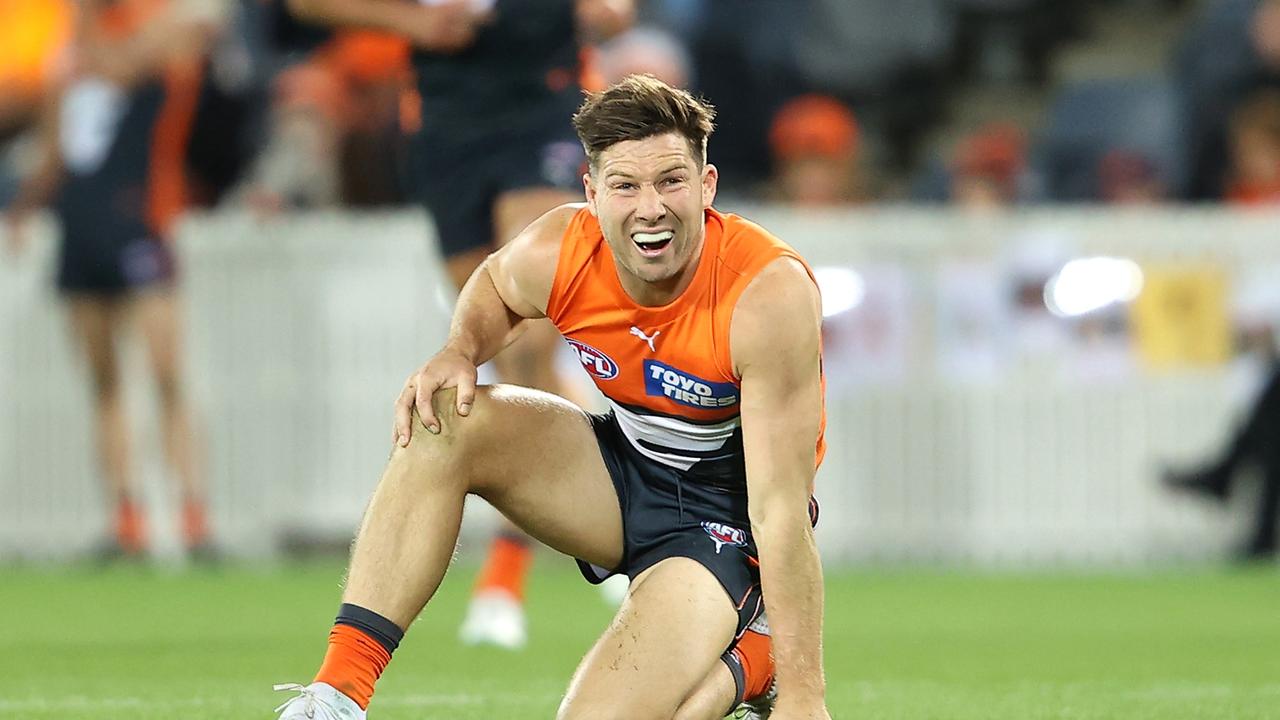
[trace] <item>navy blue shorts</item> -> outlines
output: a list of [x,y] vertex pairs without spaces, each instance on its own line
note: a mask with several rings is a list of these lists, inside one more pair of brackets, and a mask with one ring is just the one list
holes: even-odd
[[496,199],[506,192],[531,188],[549,188],[582,194],[582,176],[586,168],[585,154],[565,115],[559,113],[518,128],[505,127],[459,139],[456,134],[423,132],[411,139],[407,186],[430,213],[436,226],[441,253],[446,258],[478,248],[495,248],[497,244],[492,211]]
[[[659,562],[670,557],[686,557],[700,563],[716,577],[738,610],[737,638],[763,610],[757,551],[750,527],[746,493],[717,488],[688,479],[681,471],[652,461],[636,451],[622,433],[612,413],[590,417],[602,456],[618,496],[623,521],[624,551],[620,566],[611,570],[577,561],[586,580],[596,584],[617,573],[633,578]],[[817,522],[817,502],[810,500],[811,521]]]
[[100,234],[75,232],[65,234],[62,242],[58,268],[57,285],[63,293],[116,296],[132,291],[169,283],[174,277],[174,260],[168,244],[144,235],[127,241],[112,238],[106,233]]

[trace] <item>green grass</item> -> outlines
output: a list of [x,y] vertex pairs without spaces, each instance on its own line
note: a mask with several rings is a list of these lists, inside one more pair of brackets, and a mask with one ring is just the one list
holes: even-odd
[[[1280,718],[1280,571],[1256,570],[1114,575],[948,573],[918,570],[829,573],[826,650],[832,714],[838,718],[1036,719],[1040,718],[1210,719]],[[340,567],[336,563],[267,569],[228,569],[175,574],[141,568],[40,570],[0,569],[0,718],[73,720],[79,718],[174,719],[269,718],[282,697],[270,691],[272,682],[308,681],[318,662],[337,602]],[[565,560],[541,558],[530,591],[531,648],[522,654],[459,647],[454,639],[470,577],[464,569],[448,578],[440,596],[409,634],[383,679],[373,706],[374,719],[550,718],[576,663],[611,613]]]

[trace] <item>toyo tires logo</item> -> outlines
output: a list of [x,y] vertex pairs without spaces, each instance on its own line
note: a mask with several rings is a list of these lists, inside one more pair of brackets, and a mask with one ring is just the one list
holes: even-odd
[[603,380],[609,380],[617,377],[619,370],[617,363],[602,352],[586,344],[576,340],[565,338],[586,371],[594,377]]

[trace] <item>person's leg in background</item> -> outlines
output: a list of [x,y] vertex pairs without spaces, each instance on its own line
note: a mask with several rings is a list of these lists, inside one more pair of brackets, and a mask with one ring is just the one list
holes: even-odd
[[74,293],[68,296],[68,309],[72,333],[87,362],[91,384],[96,434],[97,464],[106,486],[106,496],[112,508],[112,537],[104,548],[104,555],[140,556],[147,548],[147,535],[143,512],[138,504],[130,470],[130,439],[121,386],[116,344],[126,317],[124,300],[114,296]]
[[[491,543],[482,569],[476,581],[467,615],[460,629],[460,638],[466,644],[489,644],[510,649],[521,649],[528,640],[523,607],[526,581],[533,555],[530,539],[505,518],[499,518],[500,525]],[[540,321],[524,332],[519,339],[495,358],[494,366],[501,381],[551,392],[574,401],[580,401],[580,396],[555,371],[555,353],[559,345],[559,334],[549,321]],[[495,247],[505,244],[541,215],[562,204],[579,200],[578,196],[556,188],[535,187],[505,192],[498,196],[490,209]],[[460,288],[492,250],[490,246],[469,249],[446,258],[446,268],[456,288]]]
[[181,353],[182,331],[179,297],[172,288],[140,291],[132,302],[134,312],[144,336],[159,398],[161,427],[164,451],[170,470],[178,479],[181,495],[181,531],[185,548],[197,559],[208,559],[211,538],[207,512],[207,492],[202,474],[201,454],[182,376]]
[[1280,364],[1273,364],[1269,379],[1250,408],[1244,420],[1220,455],[1202,466],[1186,471],[1165,471],[1164,482],[1172,489],[1197,493],[1223,502],[1229,497],[1239,470],[1248,463],[1256,463],[1260,471],[1262,486],[1249,537],[1238,551],[1239,559],[1250,560],[1271,558],[1277,553],[1277,515],[1280,504],[1280,450],[1275,449],[1273,440],[1280,431]]
[[1278,531],[1277,524],[1280,507],[1280,450],[1273,442],[1267,445],[1260,453],[1260,473],[1262,485],[1254,518],[1252,531],[1243,548],[1242,555],[1245,560],[1269,560],[1276,557],[1278,549]]
[[1166,471],[1163,478],[1166,485],[1173,489],[1194,492],[1220,500],[1226,500],[1231,492],[1234,476],[1238,469],[1246,463],[1259,458],[1259,453],[1267,447],[1280,425],[1280,364],[1273,364],[1270,376],[1250,408],[1243,422],[1233,435],[1229,443],[1220,454],[1201,466],[1182,471]]

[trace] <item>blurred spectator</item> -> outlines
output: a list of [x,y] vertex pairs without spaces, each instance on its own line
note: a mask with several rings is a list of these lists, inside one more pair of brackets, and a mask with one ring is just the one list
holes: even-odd
[[791,100],[775,115],[770,132],[770,143],[775,164],[774,195],[778,201],[799,206],[832,206],[856,202],[860,197],[855,175],[859,148],[859,128],[852,112],[838,100],[818,95],[806,95]]
[[210,547],[204,488],[195,433],[180,379],[180,324],[169,232],[186,203],[185,151],[197,105],[204,52],[213,36],[211,18],[186,0],[87,0],[81,5],[74,38],[74,64],[50,98],[41,122],[42,162],[6,215],[12,250],[21,251],[24,219],[34,209],[52,200],[63,230],[57,282],[68,304],[72,331],[88,362],[93,390],[99,465],[113,511],[114,532],[103,548],[108,555],[139,555],[147,549],[148,535],[137,502],[116,346],[130,320],[136,319],[145,336],[159,393],[165,454],[182,488],[182,535],[190,552],[203,555]]
[[340,205],[355,207],[387,205],[402,202],[400,159],[403,124],[416,122],[416,114],[402,118],[403,98],[410,82],[410,48],[405,40],[388,34],[363,31],[339,31],[309,54],[308,58],[283,69],[274,80],[266,146],[237,197],[261,211],[310,208]]
[[1114,149],[1103,155],[1098,168],[1098,182],[1102,201],[1112,205],[1140,205],[1158,203],[1167,199],[1168,189],[1155,162],[1146,154],[1140,151],[1123,149]]
[[[1050,200],[1062,202],[1089,202],[1112,201],[1103,185],[1121,178],[1103,176],[1104,172],[1120,174],[1122,178],[1136,170],[1144,163],[1150,163],[1151,178],[1166,187],[1165,192],[1179,192],[1185,185],[1185,120],[1181,116],[1176,89],[1168,79],[1160,76],[1134,76],[1130,77],[1081,80],[1064,85],[1056,92],[1031,154],[1035,189]],[[1107,161],[1107,156],[1114,151],[1122,152]],[[1134,155],[1141,156],[1141,162],[1134,163]]]
[[281,72],[274,82],[267,143],[255,163],[252,173],[238,193],[238,198],[261,212],[327,207],[339,204],[339,170],[337,161],[344,118],[348,112],[346,95],[336,74],[319,62],[311,61],[298,64]]
[[708,154],[721,171],[720,192],[727,195],[746,194],[769,180],[773,168],[768,140],[770,120],[788,99],[806,91],[809,86],[798,74],[796,49],[800,28],[807,18],[807,9],[795,3],[772,0],[738,0],[723,2],[709,0],[701,10],[697,33],[688,41],[697,71],[696,91],[705,96],[717,109],[717,129]]
[[52,83],[58,61],[62,57],[71,32],[73,10],[68,0],[7,0],[0,4],[0,141],[33,120],[44,94]]
[[595,50],[593,68],[597,78],[592,89],[602,89],[634,74],[649,74],[675,87],[688,88],[692,80],[692,68],[689,54],[676,38],[665,31],[654,27],[636,27],[601,44]]
[[802,87],[838,97],[857,106],[865,127],[876,129],[875,136],[884,140],[889,159],[896,168],[904,169],[913,164],[920,136],[945,117],[946,76],[956,34],[954,2],[938,0],[808,0],[802,3],[772,3],[779,11],[796,17],[787,21],[800,26],[791,38],[776,18],[763,27],[762,47],[774,47],[772,62],[794,64]]
[[1280,204],[1280,89],[1267,89],[1255,94],[1238,108],[1231,118],[1230,133],[1230,152],[1231,162],[1227,200],[1233,204],[1244,205]]
[[957,206],[973,209],[988,209],[1010,205],[1018,199],[1019,183],[1025,168],[1025,136],[1019,128],[1005,123],[994,123],[985,126],[961,140],[954,157],[951,170],[951,201]]
[[1228,147],[1228,119],[1233,108],[1260,87],[1280,86],[1280,0],[1220,0],[1207,4],[1204,15],[1185,38],[1175,59],[1176,76],[1183,91],[1184,112],[1189,123],[1191,200],[1223,199],[1228,184],[1227,169],[1230,153]]
[[320,58],[338,77],[347,96],[347,105],[352,111],[345,114],[345,132],[342,138],[340,157],[341,195],[345,205],[359,207],[382,206],[404,202],[405,196],[401,181],[402,129],[401,104],[402,96],[409,91],[411,76],[409,44],[403,39],[389,34],[363,31],[343,31],[319,51]]

